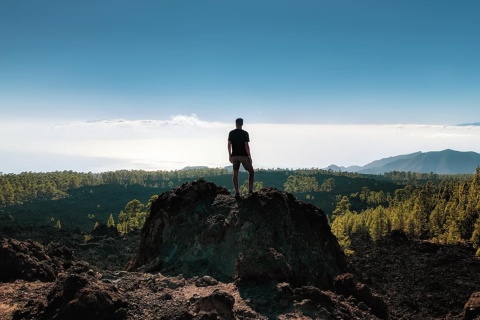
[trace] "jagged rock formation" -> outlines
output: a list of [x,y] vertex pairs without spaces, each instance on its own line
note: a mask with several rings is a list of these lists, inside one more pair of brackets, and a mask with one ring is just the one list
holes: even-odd
[[56,279],[56,274],[71,266],[73,258],[72,251],[66,247],[53,244],[46,247],[36,242],[30,240],[22,241],[4,238],[0,238],[0,282],[12,281],[18,279],[30,281],[40,280],[41,281],[52,281]]
[[186,276],[212,276],[222,281],[241,280],[288,282],[296,286],[311,285],[324,289],[334,289],[334,277],[346,271],[346,265],[344,255],[331,231],[324,213],[315,206],[298,201],[290,194],[270,188],[241,197],[232,197],[226,189],[202,180],[198,180],[183,185],[175,190],[163,194],[152,204],[151,211],[142,231],[139,249],[134,258],[128,263],[127,270],[160,271],[164,274],[182,274]]

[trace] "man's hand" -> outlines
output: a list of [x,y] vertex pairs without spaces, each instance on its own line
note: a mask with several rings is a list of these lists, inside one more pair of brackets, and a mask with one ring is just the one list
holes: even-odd
[[248,158],[251,164],[253,163],[251,156],[248,156]]
[[229,162],[233,164],[232,156],[229,156]]

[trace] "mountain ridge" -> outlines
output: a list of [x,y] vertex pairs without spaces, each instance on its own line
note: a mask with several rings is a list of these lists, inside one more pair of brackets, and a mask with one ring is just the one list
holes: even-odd
[[340,171],[355,172],[363,174],[382,174],[388,172],[397,171],[426,173],[447,174],[467,174],[474,173],[476,167],[480,165],[480,154],[472,151],[458,151],[450,149],[446,149],[441,151],[417,152],[385,158],[373,161],[363,166],[355,166],[343,167],[331,165],[326,168],[327,170]]

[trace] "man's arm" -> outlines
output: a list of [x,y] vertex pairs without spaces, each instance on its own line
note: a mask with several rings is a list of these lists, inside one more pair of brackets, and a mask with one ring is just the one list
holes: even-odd
[[250,152],[249,143],[247,142],[245,142],[245,148],[247,152],[248,158],[249,156],[250,163],[252,163],[251,153]]
[[232,158],[232,143],[229,139],[228,144],[229,161],[232,163],[233,163]]

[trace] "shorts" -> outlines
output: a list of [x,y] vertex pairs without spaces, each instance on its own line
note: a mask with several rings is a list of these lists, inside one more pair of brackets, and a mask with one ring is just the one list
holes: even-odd
[[249,157],[247,156],[234,156],[232,157],[233,169],[234,171],[238,171],[240,167],[240,163],[242,164],[243,168],[247,171],[253,171],[253,167]]

